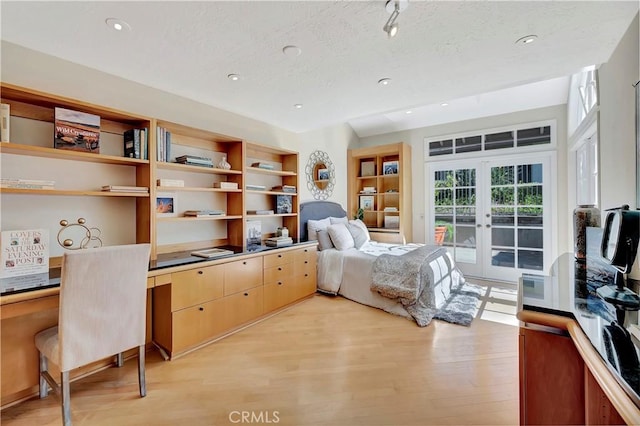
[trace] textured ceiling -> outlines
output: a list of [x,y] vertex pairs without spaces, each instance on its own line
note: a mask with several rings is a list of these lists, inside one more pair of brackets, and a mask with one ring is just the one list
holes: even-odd
[[[400,29],[396,38],[388,39],[382,28],[389,16],[384,1],[303,1],[269,2],[264,1],[204,2],[1,2],[1,39],[293,131],[300,132],[349,121],[361,136],[422,125],[418,118],[392,117],[409,108],[421,108],[447,101],[455,112],[454,100],[569,75],[585,66],[606,62],[638,10],[638,2],[591,1],[469,2],[440,2],[412,1],[398,18]],[[113,16],[129,22],[132,31],[118,33],[107,27],[104,20]],[[526,46],[514,43],[519,37],[537,33],[538,41]],[[281,51],[285,45],[295,45],[303,49],[300,56],[287,56]],[[382,78],[393,79],[386,88],[376,83]],[[230,72],[242,77],[234,82],[226,78]],[[303,109],[294,109],[293,104],[303,104]]]

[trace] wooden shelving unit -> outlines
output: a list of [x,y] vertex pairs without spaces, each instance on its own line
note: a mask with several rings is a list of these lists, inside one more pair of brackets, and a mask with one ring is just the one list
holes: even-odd
[[[347,212],[350,217],[355,217],[360,207],[364,207],[363,220],[369,229],[372,239],[384,242],[398,242],[411,241],[412,237],[411,150],[408,144],[401,142],[385,145],[348,150],[348,197]],[[365,187],[375,188],[375,192],[363,193]]]

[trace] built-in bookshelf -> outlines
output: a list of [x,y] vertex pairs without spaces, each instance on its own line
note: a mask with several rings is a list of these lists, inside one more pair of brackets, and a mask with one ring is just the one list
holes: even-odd
[[[2,229],[38,227],[48,228],[54,237],[60,228],[59,221],[64,219],[74,221],[81,216],[100,229],[104,245],[151,242],[153,260],[179,252],[224,246],[247,247],[247,220],[260,220],[263,240],[276,234],[277,228],[286,227],[293,238],[298,240],[298,153],[242,140],[238,138],[163,120],[159,120],[3,83],[2,88],[2,103],[10,105],[11,141],[0,143],[2,178],[13,178],[54,181],[54,186],[0,188],[2,200]],[[97,115],[100,119],[100,153],[54,148],[54,111],[56,107]],[[133,129],[146,129],[146,159],[125,157],[125,133]],[[148,192],[101,191],[104,185],[136,186],[149,188]],[[207,165],[182,164],[174,162],[180,155],[211,159]],[[291,205],[287,211],[278,212],[277,197]],[[206,211],[212,214],[185,217],[186,210]],[[264,209],[275,211],[268,217],[247,212]],[[52,257],[61,256],[63,249],[52,246]],[[293,192],[274,188],[283,185],[295,188]],[[255,189],[246,189],[247,184],[253,184]]]
[[369,229],[372,239],[387,242],[397,242],[410,241],[412,237],[411,166],[411,150],[408,144],[402,142],[385,145],[348,150],[348,202],[347,209],[350,217],[356,217],[361,209],[362,219]]

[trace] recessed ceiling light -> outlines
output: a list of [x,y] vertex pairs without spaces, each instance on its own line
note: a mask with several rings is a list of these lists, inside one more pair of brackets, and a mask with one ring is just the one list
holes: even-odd
[[515,43],[517,44],[521,44],[526,45],[531,43],[535,41],[538,37],[537,35],[528,35],[518,39]]
[[448,103],[444,102],[440,104],[442,107],[445,107],[449,105]]
[[126,22],[118,18],[109,18],[105,20],[105,23],[110,27],[117,31],[128,31],[131,29],[130,25]]
[[227,76],[230,80],[234,81],[238,81],[240,78],[240,76],[236,74],[228,74],[228,76]]
[[413,111],[412,110],[408,110],[404,113],[408,114],[412,114]]
[[303,105],[301,104],[296,104],[293,106],[297,109],[302,109],[303,107]]
[[378,84],[385,86],[389,85],[391,83],[391,79],[389,78],[383,78],[378,81]]
[[282,50],[285,55],[292,57],[300,56],[302,51],[299,47],[292,45],[287,45],[289,46],[285,46]]

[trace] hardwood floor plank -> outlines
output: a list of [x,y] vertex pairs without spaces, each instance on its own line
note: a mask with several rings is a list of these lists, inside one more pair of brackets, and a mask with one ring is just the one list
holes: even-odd
[[[138,398],[136,360],[128,360],[123,368],[111,368],[72,383],[70,400],[75,425],[189,425],[236,424],[244,410],[265,424],[310,425],[518,424],[518,392],[517,327],[476,319],[469,328],[434,320],[428,327],[420,328],[410,321],[341,298],[318,295],[247,329],[167,363],[155,351],[147,354],[147,398]],[[43,400],[33,399],[1,411],[1,423],[8,426],[60,425],[60,409],[56,398],[51,396]]]

